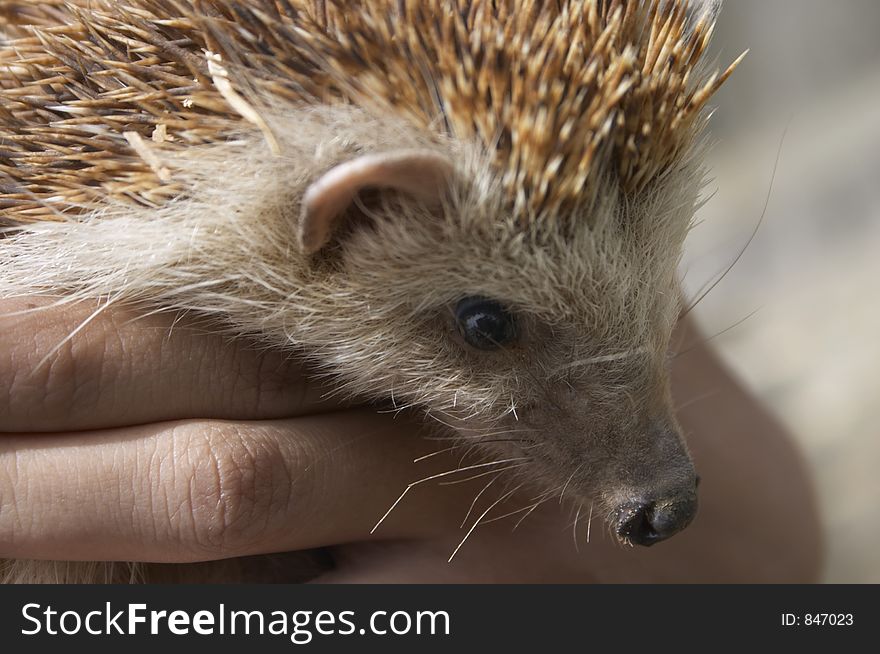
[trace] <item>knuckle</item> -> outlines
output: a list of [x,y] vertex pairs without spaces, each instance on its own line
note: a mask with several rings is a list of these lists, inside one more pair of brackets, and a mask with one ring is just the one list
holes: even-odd
[[258,545],[277,518],[286,511],[290,498],[291,477],[278,443],[252,430],[246,430],[233,423],[219,423],[207,427],[203,426],[185,439],[189,464],[188,474],[182,479],[185,487],[180,494],[181,506],[179,512],[183,540],[188,541],[197,554],[228,554],[250,550]]

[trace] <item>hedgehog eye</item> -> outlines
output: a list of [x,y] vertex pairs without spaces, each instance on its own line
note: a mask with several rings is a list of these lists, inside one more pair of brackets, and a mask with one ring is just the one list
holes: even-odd
[[467,343],[473,347],[482,350],[494,350],[508,344],[516,338],[516,326],[513,316],[499,303],[493,300],[481,297],[469,297],[459,301],[455,309],[455,314],[458,326],[462,336]]

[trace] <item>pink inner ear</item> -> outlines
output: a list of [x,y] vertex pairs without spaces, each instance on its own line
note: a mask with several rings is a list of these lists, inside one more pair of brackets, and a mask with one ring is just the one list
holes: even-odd
[[447,158],[435,152],[427,150],[411,150],[377,154],[366,155],[336,166],[310,186],[303,199],[303,209],[299,232],[300,245],[306,253],[315,253],[328,243],[338,222],[360,191],[369,188],[385,188],[399,191],[427,204],[438,204],[453,173],[453,166]]

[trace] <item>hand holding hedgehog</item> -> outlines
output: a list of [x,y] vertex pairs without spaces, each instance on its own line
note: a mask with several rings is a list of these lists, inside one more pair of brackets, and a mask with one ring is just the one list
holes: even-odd
[[0,104],[4,150],[0,156],[3,219],[10,227],[0,249],[0,297],[53,295],[63,304],[91,298],[150,311],[191,312],[222,333],[309,360],[353,396],[424,408],[467,446],[478,445],[526,482],[595,507],[622,541],[650,546],[687,527],[696,510],[696,475],[673,412],[666,358],[679,307],[675,270],[704,174],[700,156],[704,104],[732,70],[706,78],[699,70],[714,19],[710,9],[678,0],[475,3],[462,0],[329,2],[133,0],[126,2],[3,4],[24,26],[8,28],[17,39],[1,52]]
[[[461,520],[483,480],[442,487],[423,486],[391,515],[378,535],[369,537],[370,524],[409,481],[461,466],[459,453],[442,453],[413,465],[413,460],[438,445],[414,437],[419,425],[412,420],[363,410],[333,411],[303,384],[296,365],[184,325],[162,314],[138,320],[116,308],[104,313],[85,328],[73,346],[62,351],[51,369],[34,376],[34,364],[94,308],[79,306],[10,317],[23,303],[0,302],[0,500],[0,556],[173,562],[136,565],[10,561],[0,568],[4,580],[130,581],[290,580],[319,573],[318,581],[438,582],[731,581],[803,581],[816,578],[816,523],[803,470],[780,431],[725,374],[705,348],[698,346],[675,360],[676,397],[704,396],[707,385],[719,392],[681,412],[682,425],[693,437],[694,457],[709,481],[701,488],[703,508],[696,526],[663,548],[629,551],[615,545],[598,523],[588,544],[588,515],[573,529],[571,509],[553,500],[542,505],[512,533],[510,528],[523,514],[480,526],[450,566],[446,560],[463,535]],[[317,546],[327,548],[322,556],[305,556],[312,569],[304,570],[301,554],[228,557]],[[321,414],[293,415],[314,405],[319,403]],[[527,494],[511,504],[513,510],[524,507]],[[699,338],[687,333],[685,344]]]
[[[296,362],[227,341],[160,315],[138,320],[118,309],[107,312],[84,328],[76,342],[34,375],[34,362],[92,311],[79,306],[11,316],[23,303],[3,302],[0,323],[0,416],[0,471],[0,497],[15,499],[0,510],[0,557],[189,562],[334,546],[334,558],[368,536],[374,522],[414,474],[427,475],[458,464],[459,455],[441,462],[437,456],[413,466],[413,459],[435,450],[435,444],[415,437],[419,425],[405,416],[380,415],[367,408],[336,407],[310,388]],[[4,571],[10,579],[42,568],[46,579],[82,580],[97,571],[99,580],[202,578],[214,576],[282,581],[299,578],[304,568],[292,557],[251,558],[208,566],[118,565],[98,569],[88,564],[17,562]],[[398,567],[434,541],[460,537],[461,508],[472,500],[473,488],[455,485],[429,499],[415,493],[374,539],[409,542],[393,548]],[[463,576],[468,568],[467,561],[444,574]],[[326,561],[315,555],[313,575],[323,571]],[[433,546],[447,557],[452,544]],[[568,578],[576,578],[577,568],[567,563]],[[503,551],[494,552],[493,564],[506,557]]]

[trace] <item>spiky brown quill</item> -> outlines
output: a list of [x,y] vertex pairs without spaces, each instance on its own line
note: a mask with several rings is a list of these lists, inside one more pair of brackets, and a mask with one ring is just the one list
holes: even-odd
[[[0,51],[0,223],[7,228],[0,244],[0,297],[47,293],[66,301],[96,298],[213,315],[227,332],[307,356],[355,395],[425,407],[472,441],[502,429],[528,432],[519,442],[485,441],[486,451],[529,459],[519,472],[546,488],[563,487],[579,502],[596,501],[623,540],[649,544],[685,527],[696,509],[695,473],[673,414],[665,355],[679,307],[675,270],[696,205],[704,171],[700,156],[707,101],[732,72],[708,74],[703,65],[717,3],[676,0],[326,0],[158,0],[0,1],[6,40]],[[508,348],[461,342],[461,313],[488,297],[491,311],[517,323]]]
[[586,198],[602,174],[613,173],[627,191],[644,187],[677,161],[702,126],[701,108],[734,69],[704,77],[698,68],[713,28],[711,13],[689,25],[685,1],[661,2],[500,0],[321,2],[253,0],[249,2],[142,0],[129,2],[2,2],[9,42],[0,53],[0,115],[2,206],[6,218],[18,221],[97,209],[108,195],[154,206],[185,192],[161,166],[162,152],[236,137],[245,118],[216,85],[219,72],[210,70],[206,53],[216,53],[250,89],[290,103],[350,103],[403,116],[420,128],[480,143],[493,153],[515,210],[531,218],[553,215]]

